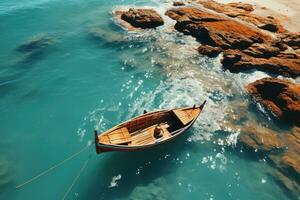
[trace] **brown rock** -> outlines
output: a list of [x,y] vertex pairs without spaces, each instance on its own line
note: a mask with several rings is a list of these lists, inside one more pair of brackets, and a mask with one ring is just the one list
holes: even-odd
[[298,54],[295,52],[291,52],[285,51],[287,52],[281,52],[276,56],[280,58],[293,59],[300,59],[300,54]]
[[288,45],[294,49],[297,50],[295,49],[300,49],[300,32],[296,32],[298,33],[290,33],[282,34],[281,37],[280,37],[283,42],[284,43]]
[[184,6],[185,4],[183,2],[179,1],[174,1],[173,4],[173,6]]
[[248,85],[246,88],[250,94],[252,94],[256,99],[259,102],[263,105],[275,115],[280,119],[287,120],[290,122],[297,124],[300,124],[300,85],[284,80],[279,79],[275,78],[264,78]]
[[202,45],[198,47],[198,52],[203,55],[205,55],[209,57],[214,57],[218,56],[218,54],[222,52],[222,49],[219,47],[214,47],[207,45]]
[[119,15],[120,15],[121,19],[127,22],[134,27],[139,28],[145,29],[148,28],[155,28],[164,24],[162,17],[154,10],[152,9],[137,9],[131,8],[127,11],[118,11],[114,14]]
[[216,11],[216,12],[223,13],[231,17],[236,17],[245,13],[249,13],[253,11],[254,9],[252,5],[250,4],[238,2],[231,3],[225,4],[220,3],[210,0],[199,0],[196,2],[201,4],[206,8]]
[[252,14],[249,14],[245,15],[240,15],[236,17],[244,21],[249,22],[253,24],[259,28],[272,32],[286,32],[286,31],[283,27],[278,20],[270,16],[266,17],[264,17]]
[[203,44],[207,44],[211,46],[217,46],[226,49],[232,48],[237,49],[246,49],[254,43],[261,43],[270,39],[269,37],[258,30],[254,28],[233,20],[214,14],[201,10],[194,8],[180,8],[176,9],[167,10],[166,15],[173,19],[177,21],[175,26],[176,30],[185,33],[183,34],[191,35],[199,40]]
[[281,50],[277,47],[266,43],[265,44],[255,43],[248,48],[242,51],[244,53],[251,56],[258,58],[269,58],[275,56],[279,54]]
[[[225,50],[222,61],[223,66],[230,71],[235,73],[243,71],[250,70],[254,69],[267,72],[285,76],[288,77],[296,77],[300,75],[300,59],[292,59],[284,57],[257,58],[247,55],[237,50]],[[254,53],[249,51],[246,53]],[[264,55],[260,55],[261,57]]]
[[239,2],[231,2],[233,3],[228,3],[226,4],[227,6],[241,10],[243,10],[247,12],[251,12],[254,11],[254,8],[251,4]]
[[206,8],[213,10],[220,13],[223,13],[231,17],[238,18],[244,21],[249,22],[262,29],[267,30],[273,32],[284,32],[286,31],[277,19],[273,18],[272,16],[264,17],[251,13],[254,9],[252,5],[250,4],[243,3],[239,2],[224,4],[216,2],[212,0],[198,0],[197,2],[201,4]]

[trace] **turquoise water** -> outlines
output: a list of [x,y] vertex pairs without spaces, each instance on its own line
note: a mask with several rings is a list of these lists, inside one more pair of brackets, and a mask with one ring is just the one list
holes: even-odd
[[[63,1],[53,0],[2,0],[0,4],[1,40],[0,53],[0,141],[0,199],[62,199],[83,165],[88,160],[87,164],[68,194],[67,199],[226,199],[256,200],[277,199],[287,199],[283,191],[267,174],[272,170],[261,156],[247,154],[239,147],[234,145],[238,130],[230,128],[234,125],[232,120],[237,112],[258,121],[262,119],[272,126],[265,115],[254,106],[249,108],[243,105],[251,104],[243,88],[248,83],[265,75],[264,73],[232,74],[223,71],[218,59],[209,59],[199,56],[195,50],[198,44],[191,38],[172,31],[169,27],[174,23],[165,17],[166,25],[156,30],[127,33],[114,22],[111,12],[118,6],[124,5],[153,6],[162,14],[169,4],[165,2],[134,1],[72,0]],[[15,186],[22,183],[45,169],[62,160],[93,142],[93,129],[97,128],[102,131],[122,121],[142,113],[144,109],[150,110],[199,103],[206,99],[209,100],[205,110],[195,125],[184,136],[169,144],[148,151],[132,153],[111,153],[96,155],[92,146],[82,154],[51,173],[17,190]],[[45,36],[52,38],[49,46],[35,50],[24,52],[18,51],[17,47],[31,39]],[[95,37],[95,30],[99,35],[104,33],[105,37]]]

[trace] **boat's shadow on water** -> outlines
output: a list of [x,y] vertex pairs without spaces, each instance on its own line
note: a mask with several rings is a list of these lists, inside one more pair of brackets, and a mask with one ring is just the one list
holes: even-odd
[[[157,179],[162,178],[170,173],[179,166],[176,163],[176,158],[180,156],[184,151],[190,147],[190,143],[187,142],[188,136],[192,134],[190,130],[174,140],[166,144],[161,145],[151,149],[138,152],[120,152],[103,154],[104,158],[99,162],[97,162],[97,170],[93,176],[93,180],[89,182],[88,190],[83,199],[120,199],[125,198],[127,199],[135,187],[140,186],[145,186]],[[118,186],[114,187],[109,187],[113,177],[121,174],[121,179],[117,181]]]

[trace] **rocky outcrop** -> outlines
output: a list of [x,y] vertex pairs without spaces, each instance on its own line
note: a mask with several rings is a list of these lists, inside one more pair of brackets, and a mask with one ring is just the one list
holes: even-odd
[[164,24],[164,22],[162,18],[155,10],[151,9],[137,9],[131,8],[127,11],[116,11],[115,13],[117,17],[120,17],[120,19],[128,23],[132,26],[136,28],[140,28],[144,29],[151,28],[155,28]]
[[283,27],[278,20],[271,16],[264,17],[251,13],[254,9],[252,5],[250,4],[238,2],[225,4],[216,2],[212,0],[199,0],[195,2],[202,4],[205,8],[207,8],[213,10],[220,13],[223,13],[231,17],[239,19],[253,24],[259,28],[273,32],[284,32],[286,31]]
[[215,46],[220,47],[223,49],[246,49],[254,43],[261,43],[269,39],[269,37],[258,30],[252,27],[246,25],[234,20],[228,19],[224,17],[195,8],[191,8],[183,7],[185,8],[171,9],[166,12],[166,15],[178,22],[175,25],[175,29],[187,35],[191,35],[196,38],[203,44],[207,44],[211,46]]
[[[243,52],[236,50],[228,50],[224,51],[222,62],[223,66],[230,71],[235,73],[254,69],[262,71],[269,72],[274,74],[278,74],[289,77],[295,77],[300,76],[300,60],[296,58],[288,58],[282,54],[276,57],[268,57],[273,54],[277,54],[278,52],[276,48],[272,49],[266,49],[262,50],[256,49],[257,50],[249,49],[243,51]],[[258,57],[256,58],[252,56]],[[266,57],[268,58],[261,58]]]
[[282,42],[286,44],[292,48],[296,50],[299,49],[300,49],[300,34],[299,32],[297,33],[286,33],[281,35],[280,38],[282,41]]
[[250,94],[254,96],[256,100],[269,110],[276,116],[280,119],[286,120],[293,123],[300,125],[300,85],[284,80],[279,79],[275,78],[264,78],[248,85],[247,90]]
[[[276,56],[280,53],[282,49],[280,47],[273,45],[265,43],[263,44],[258,43],[254,43],[248,48],[242,51],[244,53],[250,56],[257,58],[268,58]],[[284,48],[283,46],[282,48]]]
[[214,47],[207,45],[202,45],[198,47],[198,52],[203,55],[205,55],[209,57],[215,57],[222,52],[222,49],[219,47]]
[[231,3],[225,4],[220,3],[210,0],[197,0],[196,2],[211,10],[213,10],[217,12],[225,14],[231,17],[235,17],[252,12],[253,10],[254,12],[254,7],[250,4],[238,2]]
[[179,1],[174,1],[173,4],[173,6],[184,6],[185,4],[183,2]]
[[[191,35],[206,46],[200,46],[198,50],[200,54],[207,55],[211,57],[218,55],[221,49],[224,53],[224,57],[222,61],[224,68],[228,69],[232,72],[239,72],[254,69],[289,77],[295,77],[300,76],[300,65],[299,52],[295,51],[299,47],[300,35],[289,33],[279,34],[279,38],[275,38],[269,34],[264,33],[259,29],[236,20],[201,9],[190,7],[182,7],[184,8],[170,9],[165,14],[176,21],[175,29],[187,35]],[[249,13],[254,9],[248,4],[232,3],[224,5],[211,1],[203,1],[199,2],[210,9],[227,14],[229,16],[233,17],[241,16],[238,14],[234,15],[229,13],[233,10],[237,13]]]
[[237,9],[241,11],[250,12],[254,11],[254,8],[251,4],[238,2],[233,2],[231,3],[227,3],[226,5],[232,8],[233,8]]
[[[202,4],[207,8],[217,12],[224,13],[230,17],[227,17],[201,9],[190,7],[186,7],[168,10],[165,14],[176,21],[175,29],[187,35],[191,35],[203,44],[209,46],[203,46],[198,49],[199,53],[205,55],[212,57],[218,55],[220,47],[224,53],[224,57],[222,61],[224,68],[228,69],[232,72],[239,72],[254,69],[289,77],[296,77],[300,76],[300,51],[295,51],[299,48],[300,38],[300,34],[294,33],[288,33],[278,34],[278,38],[273,35],[264,33],[259,29],[237,20],[232,19],[231,17],[237,18],[244,16],[249,17],[250,12],[254,9],[250,4],[236,3],[222,4],[211,1],[196,1]],[[273,21],[269,23],[275,24]]]

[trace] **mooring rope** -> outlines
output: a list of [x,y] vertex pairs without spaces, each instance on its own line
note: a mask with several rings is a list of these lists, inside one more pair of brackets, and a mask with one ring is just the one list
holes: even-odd
[[91,146],[89,145],[85,146],[84,148],[77,152],[73,154],[69,157],[58,163],[47,169],[43,171],[37,175],[33,177],[25,182],[16,186],[16,189],[19,189],[30,183],[43,176],[47,174],[55,169],[59,167],[68,161],[76,157],[77,156],[89,147]]
[[65,200],[66,199],[68,195],[71,191],[73,187],[74,186],[81,175],[86,167],[90,159],[90,156],[84,163],[81,168],[77,175],[72,182],[72,183],[68,189],[65,193],[62,199],[63,200]]

